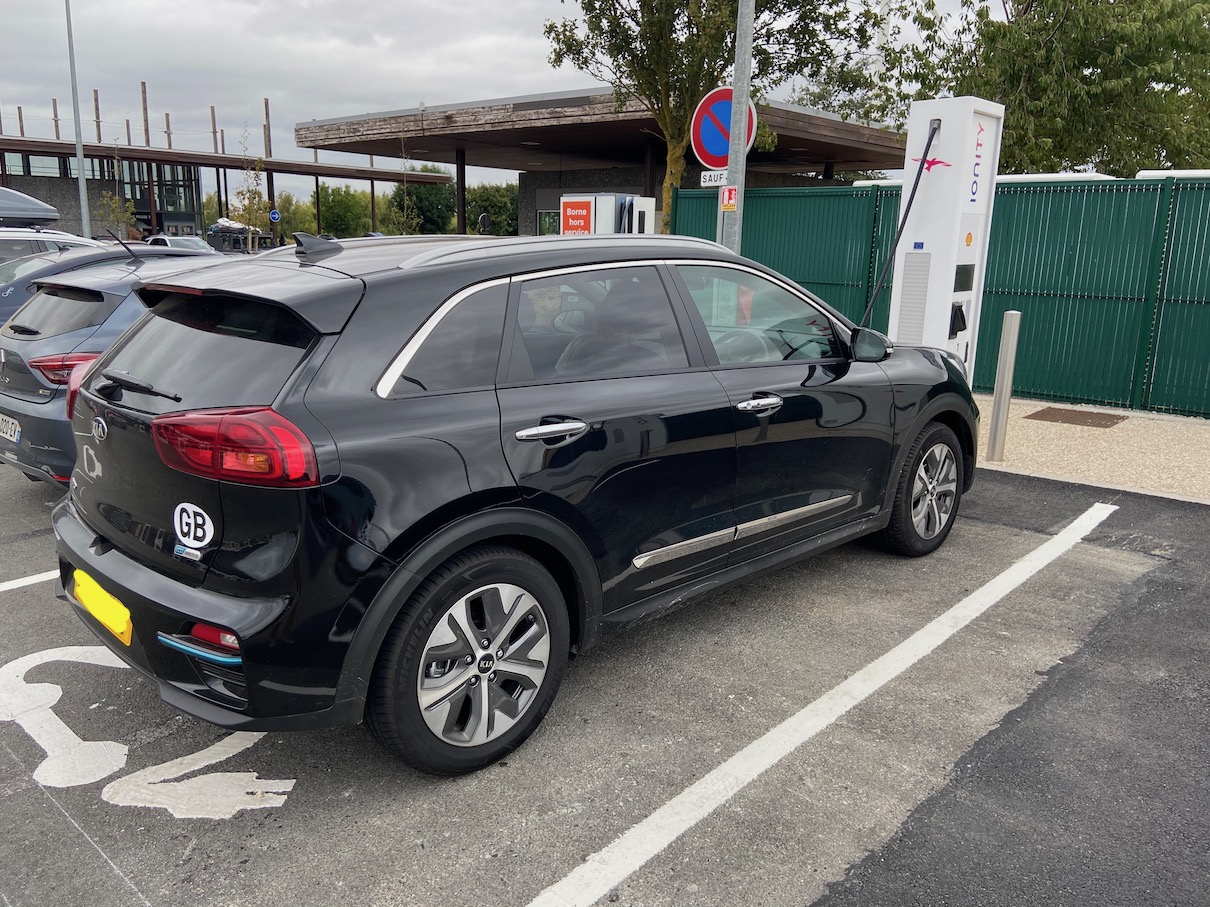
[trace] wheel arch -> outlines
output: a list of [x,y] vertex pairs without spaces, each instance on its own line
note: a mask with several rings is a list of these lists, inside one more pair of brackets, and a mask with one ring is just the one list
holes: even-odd
[[912,444],[930,422],[936,422],[946,425],[954,432],[962,449],[963,459],[963,493],[969,491],[974,481],[974,474],[977,458],[978,419],[972,403],[956,394],[946,393],[931,400],[920,409],[913,419],[909,428],[900,434],[897,452],[892,476],[898,477],[905,465],[905,461]]
[[581,652],[592,646],[598,637],[601,611],[601,586],[595,563],[585,546],[567,526],[544,513],[520,507],[505,507],[469,515],[455,520],[419,543],[398,563],[372,599],[353,636],[340,681],[337,699],[365,701],[372,672],[389,629],[410,597],[434,570],[461,551],[484,544],[498,544],[517,549],[534,558],[551,574],[563,594],[568,611],[571,653]]

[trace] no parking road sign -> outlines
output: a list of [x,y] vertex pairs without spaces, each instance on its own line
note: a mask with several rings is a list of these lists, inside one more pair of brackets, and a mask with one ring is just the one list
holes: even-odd
[[[733,91],[731,87],[721,87],[711,90],[696,107],[691,126],[691,145],[699,161],[706,167],[713,170],[727,169],[729,149]],[[750,150],[754,142],[756,129],[756,108],[749,100],[747,124],[746,150]]]

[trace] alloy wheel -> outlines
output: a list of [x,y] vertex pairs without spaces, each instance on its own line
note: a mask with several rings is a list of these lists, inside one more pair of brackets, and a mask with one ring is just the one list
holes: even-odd
[[947,525],[952,515],[957,497],[957,466],[953,451],[947,443],[935,443],[921,459],[914,479],[911,506],[911,518],[919,538],[927,540],[936,537]]
[[481,746],[508,732],[533,704],[550,665],[550,631],[543,607],[531,593],[516,584],[496,583],[478,588],[456,601],[438,621],[424,646],[415,689],[421,714],[429,729],[441,740],[457,747]]

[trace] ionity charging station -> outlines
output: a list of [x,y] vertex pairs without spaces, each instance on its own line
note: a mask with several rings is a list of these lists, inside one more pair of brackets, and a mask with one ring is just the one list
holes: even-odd
[[915,197],[907,215],[895,256],[888,334],[894,342],[950,349],[964,360],[968,375],[973,375],[1004,113],[1003,105],[970,96],[913,102],[909,113],[902,205],[909,204],[909,180],[919,172],[920,178]]

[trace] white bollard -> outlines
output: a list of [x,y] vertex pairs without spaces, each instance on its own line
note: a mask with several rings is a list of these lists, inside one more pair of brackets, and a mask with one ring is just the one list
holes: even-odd
[[1009,310],[1004,315],[994,391],[987,456],[988,462],[1001,462],[1003,458],[1013,381],[1021,315],[1021,311]]

